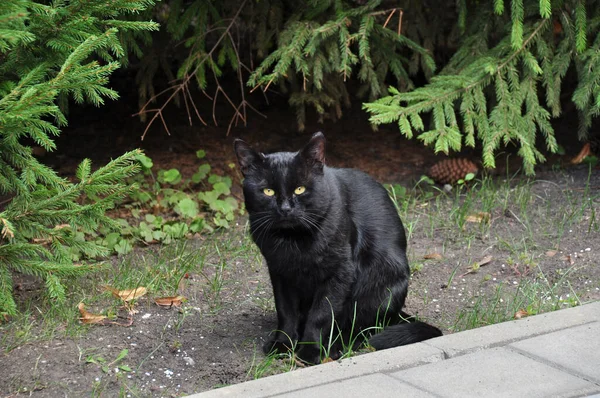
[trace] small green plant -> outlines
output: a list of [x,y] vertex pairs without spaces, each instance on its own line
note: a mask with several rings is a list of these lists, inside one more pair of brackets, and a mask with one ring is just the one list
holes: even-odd
[[411,275],[415,274],[423,270],[424,264],[421,262],[414,262],[410,265],[410,269]]
[[124,372],[131,372],[132,370],[128,365],[121,363],[128,355],[128,349],[123,349],[117,356],[113,361],[109,362],[103,357],[99,355],[91,355],[86,358],[86,363],[92,363],[98,365],[104,373],[110,373],[110,369],[115,365],[115,370],[117,369]]
[[463,179],[459,179],[457,182],[457,183],[459,186],[466,185],[475,178],[475,173],[468,173]]
[[[135,158],[144,172],[132,178],[130,182],[138,188],[129,193],[129,201],[121,204],[121,208],[130,212],[131,217],[116,220],[120,227],[118,232],[112,232],[101,228],[96,236],[96,242],[118,254],[128,254],[137,243],[149,244],[156,243],[170,243],[196,233],[210,233],[217,229],[229,229],[237,214],[243,214],[243,210],[236,199],[231,194],[232,179],[227,176],[221,176],[210,173],[212,167],[207,163],[202,163],[190,178],[185,178],[178,169],[173,168],[166,170],[161,169],[154,173],[154,163],[150,157],[141,153]],[[203,159],[206,155],[205,151],[200,150],[196,152],[198,159]]]
[[453,330],[459,331],[488,325],[503,322],[517,318],[555,310],[569,306],[581,305],[579,298],[571,289],[568,293],[560,294],[564,289],[566,283],[570,289],[570,285],[566,277],[575,269],[571,267],[554,282],[549,281],[540,267],[536,265],[539,272],[535,278],[521,280],[514,290],[508,289],[504,284],[498,284],[493,296],[482,296],[474,297],[472,305],[459,309],[455,320]]
[[[269,353],[263,357],[259,349],[255,347],[254,354],[252,358],[252,361],[247,373],[247,378],[253,379],[257,379],[275,374],[288,372],[297,368],[297,364],[295,360],[292,352],[280,354],[276,353]],[[259,360],[258,357],[262,357]]]

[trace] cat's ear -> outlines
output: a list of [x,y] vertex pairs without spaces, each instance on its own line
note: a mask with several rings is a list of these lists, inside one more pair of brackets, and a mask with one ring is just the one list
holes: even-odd
[[300,153],[302,157],[306,160],[309,165],[322,169],[325,163],[325,144],[326,140],[322,132],[316,132],[311,138],[308,144],[302,149]]
[[262,164],[264,156],[262,153],[258,153],[253,149],[244,141],[240,139],[236,139],[234,142],[234,148],[238,161],[240,165],[242,174],[245,175],[251,170]]

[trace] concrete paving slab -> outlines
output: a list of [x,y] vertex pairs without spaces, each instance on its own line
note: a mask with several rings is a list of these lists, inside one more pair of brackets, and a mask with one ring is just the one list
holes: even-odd
[[552,363],[559,368],[565,368],[570,370],[575,373],[600,383],[600,321],[595,323],[583,325],[578,327],[567,329],[521,341],[511,344],[510,347],[514,347],[521,351]]
[[346,380],[383,371],[389,372],[443,360],[445,356],[441,350],[419,343],[348,358],[343,360],[289,372],[201,393],[189,396],[195,398],[226,397],[264,397],[287,393],[302,389],[308,388],[330,383],[335,381]]
[[[401,382],[401,388],[394,380],[392,386],[405,389],[417,388],[417,392],[409,391],[406,396],[412,396],[423,391],[442,396],[589,396],[600,393],[600,382],[595,383],[590,374],[595,377],[592,367],[597,365],[597,359],[575,354],[563,361],[563,357],[554,357],[542,351],[544,345],[551,351],[556,351],[556,338],[562,336],[560,340],[564,351],[574,350],[589,351],[584,355],[592,355],[598,352],[598,343],[592,338],[599,335],[600,313],[600,301],[583,306],[441,337],[417,344],[367,354],[327,364],[299,370],[193,395],[190,397],[242,397],[246,398],[296,394],[304,396],[332,395],[338,388],[343,388],[344,392],[357,390],[355,381],[367,377],[364,382],[370,385],[379,379],[382,385],[368,389],[372,393],[388,381],[391,375]],[[583,358],[588,364],[577,364],[578,358]],[[569,339],[569,332],[572,339],[570,343],[561,339]],[[549,338],[543,334],[557,333]],[[583,346],[576,345],[583,338]],[[513,343],[510,347],[500,348]],[[378,396],[390,396],[383,393]]]
[[443,397],[550,397],[573,397],[600,392],[600,387],[583,379],[536,361],[518,353],[502,348],[495,348],[465,355],[440,362],[421,366],[390,374],[391,376],[407,382],[422,389]]
[[289,398],[324,397],[363,398],[367,397],[392,397],[431,398],[436,396],[418,389],[389,376],[382,374],[373,374],[346,380],[340,381],[284,394],[279,396]]
[[600,301],[581,306],[525,318],[461,332],[426,341],[423,343],[443,350],[448,357],[452,357],[492,347],[508,344],[523,339],[551,332],[600,320]]

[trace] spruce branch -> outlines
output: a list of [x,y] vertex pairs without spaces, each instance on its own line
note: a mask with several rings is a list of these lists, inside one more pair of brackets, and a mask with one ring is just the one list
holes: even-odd
[[[45,282],[47,293],[54,303],[65,299],[67,288],[62,278],[83,274],[98,268],[92,261],[108,254],[107,249],[93,241],[86,241],[82,236],[93,233],[100,227],[117,228],[116,223],[106,215],[106,210],[114,207],[115,202],[135,188],[123,182],[139,170],[136,158],[140,151],[129,152],[93,172],[89,160],[82,162],[77,172],[79,182],[73,183],[59,176],[56,172],[33,157],[31,148],[23,143],[26,138],[49,150],[57,148],[54,139],[67,122],[56,98],[69,96],[77,101],[101,105],[105,98],[116,99],[118,93],[106,87],[110,74],[121,65],[114,58],[126,56],[117,33],[155,29],[157,25],[151,22],[120,23],[119,18],[125,13],[132,13],[149,8],[154,2],[150,0],[135,1],[121,0],[94,2],[60,2],[47,5],[28,0],[0,1],[0,191],[11,198],[0,205],[0,315],[15,315],[17,307],[12,296],[12,271],[37,276]],[[91,260],[91,264],[73,264],[73,249]]]
[[[495,167],[494,152],[501,146],[513,142],[520,147],[519,154],[523,159],[525,171],[529,174],[533,173],[533,165],[545,158],[535,147],[535,131],[539,129],[544,136],[550,151],[558,149],[549,121],[550,113],[540,106],[536,91],[539,78],[544,71],[530,50],[533,43],[548,29],[549,19],[543,19],[530,29],[518,48],[509,50],[515,44],[512,37],[508,48],[506,39],[495,47],[460,68],[457,74],[441,74],[435,77],[426,85],[411,92],[402,93],[397,90],[390,90],[390,95],[372,103],[365,103],[362,107],[371,113],[370,121],[375,124],[396,122],[404,135],[411,138],[414,131],[420,132],[417,137],[427,145],[431,145],[436,152],[447,153],[460,150],[463,144],[474,147],[477,138],[483,142],[483,162],[486,167]],[[411,125],[410,116],[431,112],[433,129],[423,132],[422,120]],[[484,91],[490,84],[494,85],[497,105],[488,113]],[[519,59],[525,67],[524,73],[520,73],[516,66]],[[461,117],[461,125],[457,121],[455,108],[457,104]],[[461,54],[457,52],[456,64],[463,63]],[[447,68],[456,70],[452,60]],[[521,110],[524,103],[526,111],[523,115]]]

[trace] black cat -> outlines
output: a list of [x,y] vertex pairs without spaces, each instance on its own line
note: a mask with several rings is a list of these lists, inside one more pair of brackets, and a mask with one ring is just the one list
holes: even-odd
[[[325,136],[320,132],[313,135],[309,143],[300,152],[281,152],[269,154],[258,153],[242,140],[235,140],[235,150],[244,177],[243,189],[253,239],[266,259],[273,289],[278,320],[277,330],[263,348],[265,353],[287,351],[296,346],[298,356],[308,363],[318,363],[322,354],[320,347],[329,347],[329,334],[347,339],[361,331],[380,324],[392,324],[369,339],[369,343],[378,350],[421,341],[442,335],[439,329],[411,318],[402,311],[408,288],[409,270],[406,254],[406,240],[403,225],[385,188],[366,174],[357,170],[332,168],[325,165]],[[340,342],[338,337],[329,355],[335,358]]]

